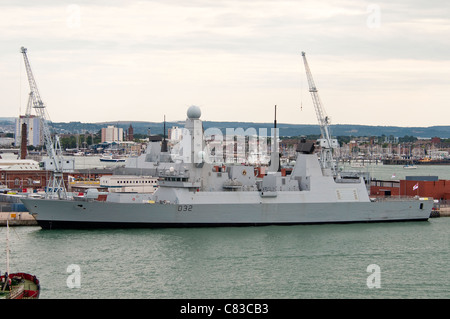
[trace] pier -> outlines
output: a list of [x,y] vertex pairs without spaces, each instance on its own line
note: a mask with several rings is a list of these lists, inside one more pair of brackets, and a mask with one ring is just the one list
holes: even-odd
[[412,164],[416,165],[418,162],[419,161],[405,159],[397,158],[393,159],[383,159],[382,161],[383,165],[403,165]]
[[27,212],[0,212],[0,226],[6,226],[8,220],[10,226],[37,226],[38,224],[34,217],[30,214]]
[[445,206],[447,207],[441,207],[433,211],[430,217],[450,217],[450,206]]

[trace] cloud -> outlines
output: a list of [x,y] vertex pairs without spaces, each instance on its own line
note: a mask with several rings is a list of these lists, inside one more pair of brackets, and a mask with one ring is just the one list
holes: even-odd
[[[307,88],[300,52],[305,51],[325,106],[334,123],[384,124],[388,121],[396,125],[421,125],[448,124],[448,95],[442,91],[448,86],[450,44],[446,40],[449,32],[448,3],[440,0],[432,5],[424,1],[391,2],[387,1],[370,2],[345,0],[339,1],[188,1],[117,1],[39,1],[2,1],[0,8],[1,47],[0,52],[0,91],[4,116],[17,116],[20,102],[23,110],[27,89],[19,48],[26,45],[38,84],[53,120],[105,121],[110,120],[162,119],[163,113],[173,120],[183,119],[187,105],[201,104],[204,118],[210,120],[238,120],[271,121],[273,104],[279,105],[280,121],[292,123],[315,123],[316,119]],[[426,104],[430,114],[416,114]],[[393,113],[386,119],[385,111]]]

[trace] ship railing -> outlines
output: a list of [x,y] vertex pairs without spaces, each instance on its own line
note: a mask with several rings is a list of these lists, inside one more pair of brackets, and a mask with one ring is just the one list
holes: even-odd
[[440,206],[449,207],[450,207],[450,200],[440,200],[439,202]]
[[8,299],[16,299],[20,296],[23,295],[24,291],[24,287],[25,286],[21,285],[17,287],[14,287],[11,291],[9,296]]
[[435,200],[434,209],[437,210],[446,209],[450,208],[450,200]]
[[383,197],[369,196],[371,201],[394,201],[413,200],[433,200],[433,198],[429,197],[409,196],[403,195],[400,195],[396,196],[387,196]]
[[261,191],[264,192],[275,192],[277,191],[277,187],[275,186],[266,186],[262,187]]
[[359,184],[361,183],[361,179],[359,178],[338,178],[340,179],[335,179],[335,182],[338,183],[345,183],[352,184],[350,183]]

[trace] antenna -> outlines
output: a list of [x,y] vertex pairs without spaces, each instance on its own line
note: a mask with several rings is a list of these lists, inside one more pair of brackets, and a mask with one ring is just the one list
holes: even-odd
[[168,148],[166,138],[166,119],[164,114],[163,134],[163,140],[161,146],[161,152],[167,152],[168,150]]
[[269,167],[269,171],[274,172],[278,172],[280,168],[279,161],[280,163],[279,154],[278,138],[277,133],[277,128],[276,111],[277,107],[275,104],[274,130],[272,144],[271,155]]
[[277,128],[277,124],[276,117],[277,106],[275,104],[275,109],[274,124],[274,128],[276,129]]

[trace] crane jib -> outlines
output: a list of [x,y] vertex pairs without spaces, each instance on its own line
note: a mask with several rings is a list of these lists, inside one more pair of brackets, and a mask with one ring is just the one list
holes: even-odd
[[67,193],[64,181],[62,164],[63,160],[61,149],[58,136],[55,137],[55,142],[53,142],[48,124],[49,120],[46,114],[46,109],[45,105],[42,101],[37,86],[27,55],[27,49],[21,46],[21,52],[23,55],[30,89],[29,100],[27,108],[27,115],[30,115],[31,111],[31,106],[32,104],[40,120],[40,124],[47,153],[50,159],[51,159],[55,166],[53,173],[50,177],[47,186],[46,193],[47,197],[67,198]]
[[322,168],[327,169],[331,169],[334,175],[336,173],[335,162],[333,159],[333,155],[332,150],[338,147],[338,143],[336,139],[332,139],[329,128],[330,121],[328,116],[327,116],[323,107],[315,84],[307,61],[305,52],[302,52],[303,61],[305,66],[306,74],[309,86],[309,91],[311,94],[321,132],[321,138],[317,141],[321,148],[321,152],[320,161]]

